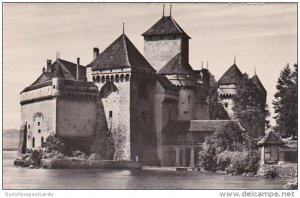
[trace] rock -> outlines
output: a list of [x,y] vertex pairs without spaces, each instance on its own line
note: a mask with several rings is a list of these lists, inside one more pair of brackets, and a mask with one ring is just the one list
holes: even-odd
[[298,188],[297,189],[298,185],[298,182],[296,181],[294,182],[289,182],[283,186],[283,189],[288,190],[297,190]]
[[243,176],[247,176],[247,173],[245,172],[241,175]]
[[29,168],[34,169],[32,168],[36,168],[32,165],[30,165]]

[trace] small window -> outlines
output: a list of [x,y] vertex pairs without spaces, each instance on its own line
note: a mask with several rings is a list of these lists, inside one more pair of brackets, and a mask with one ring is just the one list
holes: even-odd
[[53,89],[55,89],[55,85],[53,85]]
[[44,143],[44,137],[41,137],[41,143]]
[[111,111],[109,111],[109,118],[112,118],[113,114],[113,112]]
[[185,114],[189,113],[189,111],[184,111],[184,115]]
[[191,96],[189,94],[188,97],[188,103],[190,103]]
[[30,129],[30,125],[28,125],[28,129]]
[[76,127],[74,123],[73,128],[75,128]]
[[266,146],[264,156],[266,161],[271,160],[271,150],[268,146],[267,148]]
[[33,136],[32,142],[32,146],[34,149],[35,145],[35,138]]
[[30,139],[30,135],[28,135],[28,139]]
[[228,107],[228,103],[226,103],[224,104],[226,108]]
[[40,122],[36,123],[39,125],[37,126],[40,126]]
[[38,133],[41,133],[41,129],[38,129]]

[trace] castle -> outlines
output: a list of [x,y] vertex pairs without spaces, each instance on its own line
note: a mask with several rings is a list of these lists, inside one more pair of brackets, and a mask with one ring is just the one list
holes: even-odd
[[[75,64],[59,58],[53,63],[47,59],[47,67],[42,69],[42,73],[34,83],[24,89],[21,93],[21,104],[22,134],[21,139],[22,150],[29,148],[39,148],[49,135],[55,135],[70,143],[70,147],[79,148],[89,153],[94,152],[102,153],[105,149],[111,152],[107,158],[115,160],[127,160],[138,161],[151,165],[176,166],[195,166],[198,157],[197,153],[205,139],[218,128],[230,123],[237,125],[242,132],[246,129],[236,120],[232,120],[232,99],[242,74],[235,63],[224,74],[218,83],[208,69],[194,70],[189,63],[189,42],[191,38],[171,16],[164,16],[143,34],[144,40],[144,56],[140,53],[124,32],[100,54],[98,47],[93,49],[93,60],[86,66],[80,65],[80,58]],[[212,89],[218,90],[219,102],[215,111],[211,112],[209,94]],[[254,80],[262,94],[266,97],[266,92],[257,76],[253,76]],[[264,129],[259,129],[255,137],[264,136]],[[87,70],[91,70],[90,83],[87,79]]]

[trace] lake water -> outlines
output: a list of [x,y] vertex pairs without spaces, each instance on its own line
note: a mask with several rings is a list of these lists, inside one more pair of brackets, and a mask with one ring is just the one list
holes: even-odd
[[189,172],[169,170],[119,170],[85,169],[34,169],[15,167],[13,166],[13,162],[16,156],[16,152],[12,151],[3,151],[3,188],[6,189],[282,189],[282,187],[287,181],[283,179],[279,179],[273,180],[256,177],[231,176],[222,174],[198,172]]

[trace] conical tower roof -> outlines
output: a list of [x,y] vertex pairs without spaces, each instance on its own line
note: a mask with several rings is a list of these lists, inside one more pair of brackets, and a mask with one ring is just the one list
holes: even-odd
[[233,64],[223,75],[218,82],[218,84],[237,84],[241,79],[243,75],[241,71],[239,69],[236,64]]

